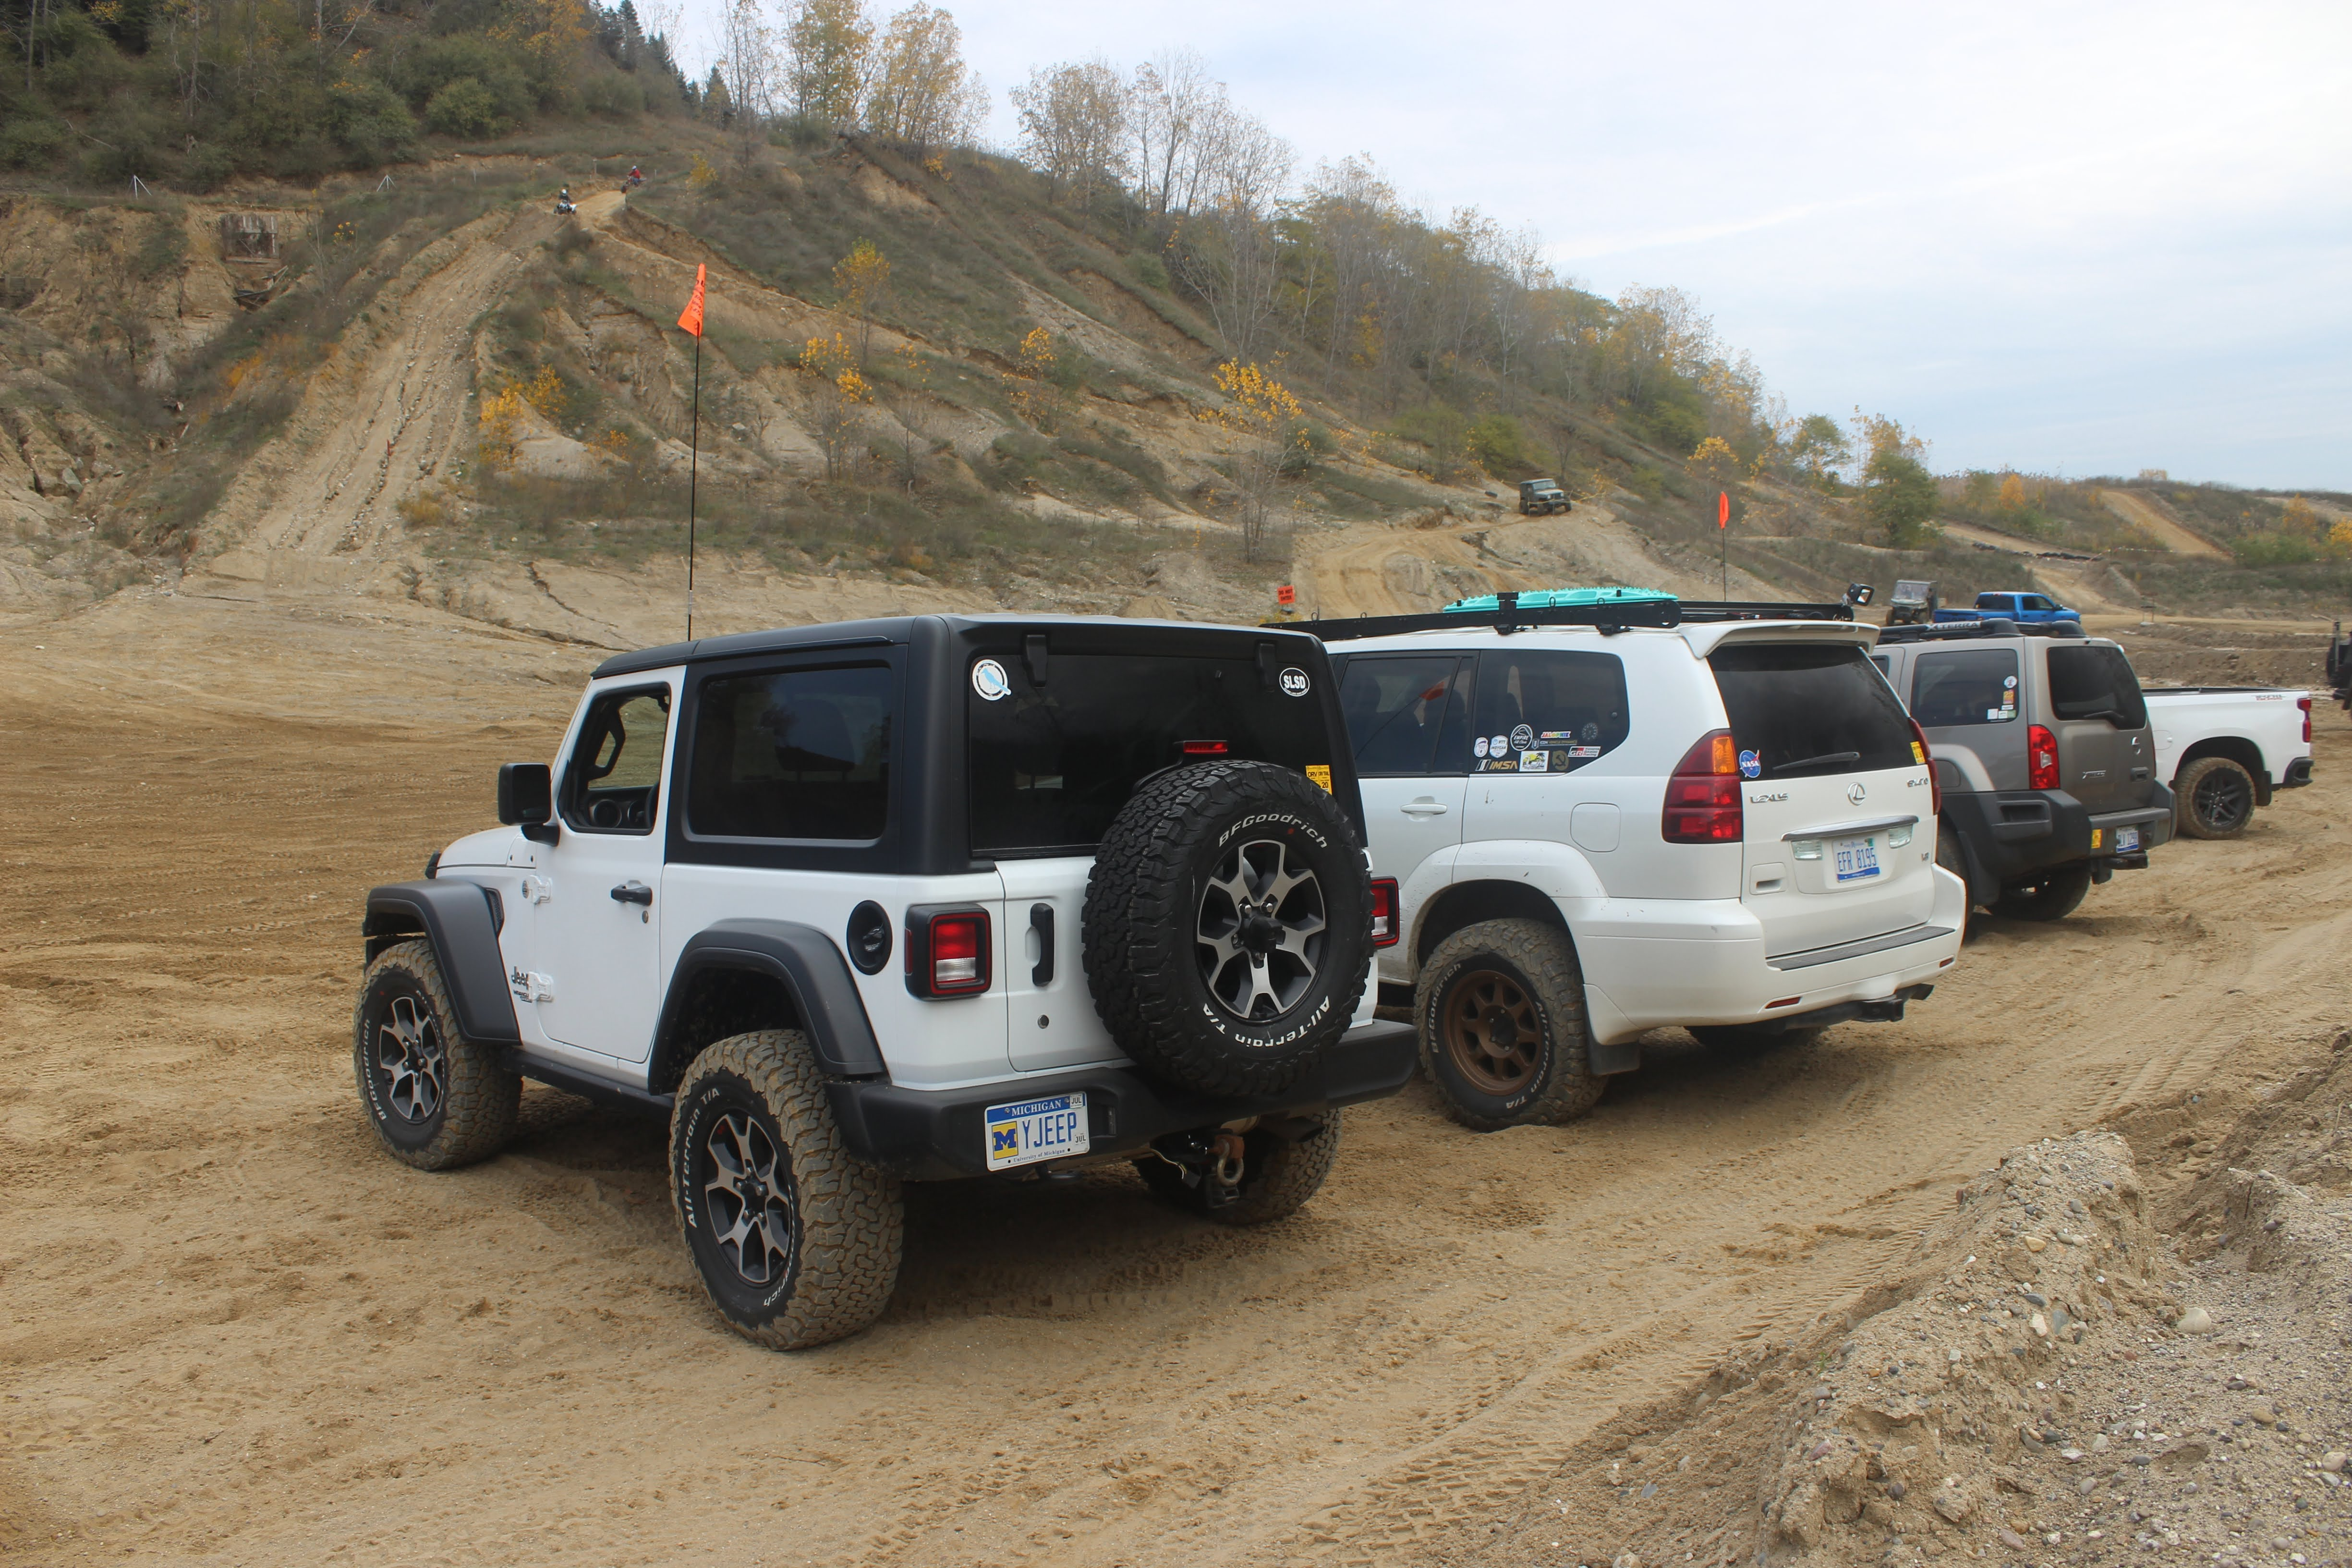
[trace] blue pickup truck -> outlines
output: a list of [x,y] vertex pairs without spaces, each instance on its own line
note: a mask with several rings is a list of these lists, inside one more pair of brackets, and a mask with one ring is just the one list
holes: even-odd
[[1995,618],[2006,619],[2021,625],[2065,622],[2080,626],[2082,617],[2078,611],[2063,606],[2043,594],[2026,592],[1988,592],[1978,594],[1973,608],[1937,608],[1932,615],[1936,623],[1959,623]]

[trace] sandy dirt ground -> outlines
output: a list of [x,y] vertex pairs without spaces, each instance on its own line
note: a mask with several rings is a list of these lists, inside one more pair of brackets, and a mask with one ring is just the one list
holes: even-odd
[[2109,510],[2148,533],[2167,549],[2179,554],[2226,560],[2226,552],[2181,524],[2162,503],[2148,496],[2126,490],[2108,489],[2101,492],[2101,498]]
[[[0,1554],[30,1563],[1154,1564],[1559,1560],[1523,1521],[1629,1412],[1685,1407],[1731,1360],[1772,1355],[1863,1309],[1963,1185],[2017,1146],[2159,1105],[2313,1048],[2346,1019],[2352,920],[2352,727],[2323,708],[2317,784],[2283,796],[2239,843],[2174,845],[2053,927],[1987,921],[1952,976],[1901,1026],[1843,1026],[1808,1046],[1740,1057],[1654,1035],[1646,1065],[1574,1126],[1475,1136],[1442,1119],[1423,1089],[1349,1114],[1346,1148],[1326,1192],[1295,1220],[1251,1233],[1209,1228],[1156,1206],[1124,1172],[1068,1184],[914,1188],[903,1279],[885,1321],[849,1342],[782,1356],[739,1342],[707,1310],[674,1229],[657,1129],[533,1089],[524,1135],[482,1167],[427,1176],[384,1158],[358,1116],[348,1046],[362,891],[488,819],[497,763],[546,755],[594,653],[389,601],[339,596],[249,603],[127,595],[68,621],[0,628],[12,690],[0,728],[13,768],[0,947]],[[2318,647],[2248,631],[2228,645],[2294,663]],[[2194,638],[2168,646],[2187,675],[2211,662]],[[1715,1540],[1753,1542],[1754,1508]]]

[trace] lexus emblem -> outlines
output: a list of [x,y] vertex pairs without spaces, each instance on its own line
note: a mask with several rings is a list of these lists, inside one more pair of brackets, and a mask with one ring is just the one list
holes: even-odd
[[1867,795],[1865,787],[1860,781],[1850,784],[1846,792],[1846,795],[1851,804],[1860,805]]

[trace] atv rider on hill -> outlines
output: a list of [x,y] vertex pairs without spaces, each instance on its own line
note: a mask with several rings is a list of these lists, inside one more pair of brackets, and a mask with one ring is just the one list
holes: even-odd
[[625,180],[624,190],[634,188],[645,183],[640,167],[633,165]]
[[567,185],[561,190],[557,198],[554,210],[557,215],[569,215],[577,212]]

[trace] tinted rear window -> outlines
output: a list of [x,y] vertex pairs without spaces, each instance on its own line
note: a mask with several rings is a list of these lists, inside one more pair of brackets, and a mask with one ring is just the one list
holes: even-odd
[[1721,647],[1710,661],[1742,763],[1755,752],[1756,776],[1771,780],[1916,766],[1905,709],[1859,646],[1832,644],[1759,645]]
[[2126,656],[2116,647],[2095,645],[2049,647],[2047,664],[2052,710],[2059,719],[2078,720],[2107,716],[2118,728],[2136,729],[2147,726],[2147,718],[2140,687]]
[[1224,742],[1227,755],[1298,769],[1328,769],[1334,761],[1319,694],[1309,689],[1297,697],[1265,686],[1253,660],[1153,655],[1055,654],[1048,660],[1045,683],[1033,682],[1024,659],[1010,654],[974,661],[966,680],[972,844],[975,854],[1085,853],[1094,847],[1141,778],[1181,762],[1184,742]]
[[881,837],[887,817],[894,672],[886,666],[735,674],[706,680],[701,689],[688,792],[688,819],[693,831],[705,837],[866,841]]
[[[1341,682],[1341,705],[1360,776],[1425,773],[1432,770],[1441,735],[1450,718],[1456,731],[1462,729],[1465,681],[1456,671],[1465,662],[1449,654],[1432,656],[1360,656],[1349,660]],[[1460,771],[1457,760],[1447,771]]]
[[1910,708],[1913,717],[1926,729],[2014,721],[2019,712],[2019,661],[2014,647],[1922,654],[1915,661]]

